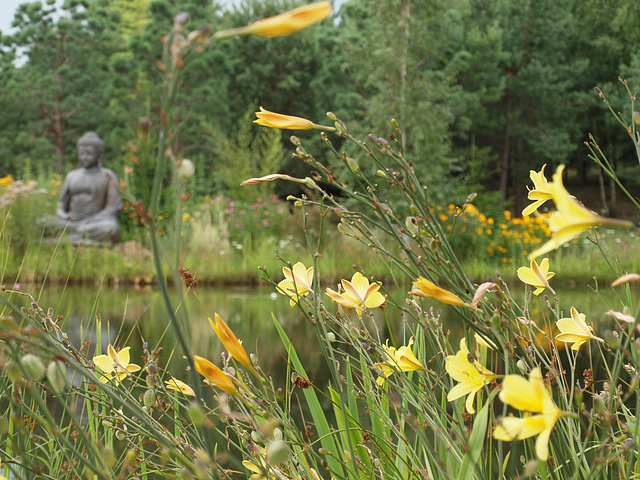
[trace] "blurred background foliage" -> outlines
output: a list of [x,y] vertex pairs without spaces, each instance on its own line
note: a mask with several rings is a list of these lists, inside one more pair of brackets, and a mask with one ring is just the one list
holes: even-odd
[[[577,185],[592,183],[602,191],[589,206],[616,214],[616,192],[592,170],[582,143],[592,132],[622,172],[634,162],[633,151],[593,88],[601,87],[615,108],[626,108],[625,91],[615,84],[620,74],[633,86],[640,82],[640,64],[638,59],[640,3],[621,0],[419,0],[347,0],[340,3],[332,19],[295,35],[272,39],[241,37],[213,44],[188,59],[173,112],[164,112],[169,121],[186,120],[179,139],[171,147],[176,158],[192,158],[198,170],[189,201],[196,205],[220,195],[232,197],[251,195],[246,201],[295,194],[290,184],[271,184],[261,190],[237,191],[241,179],[277,171],[296,176],[310,175],[305,165],[292,159],[286,132],[267,131],[250,123],[257,106],[327,124],[326,111],[334,111],[363,140],[370,131],[386,139],[393,135],[392,117],[401,125],[404,151],[441,205],[462,204],[470,191],[478,192],[477,206],[489,216],[501,214],[507,208],[517,215],[526,203],[527,172],[548,163],[547,172],[566,162]],[[67,0],[57,9],[54,1],[24,3],[15,14],[13,33],[0,38],[0,175],[45,183],[75,166],[75,140],[85,131],[97,131],[108,145],[104,164],[129,181],[138,198],[143,198],[143,178],[148,167],[140,165],[141,147],[153,152],[153,145],[141,146],[135,130],[139,117],[149,117],[152,131],[160,124],[161,105],[153,103],[160,85],[162,39],[179,11],[190,13],[184,34],[208,26],[214,31],[246,24],[301,4],[291,0],[239,0],[230,5],[208,0]],[[310,152],[327,152],[313,146],[322,140],[308,132],[297,132]],[[337,168],[328,157],[319,159],[329,168]],[[367,168],[366,158],[356,158],[364,172]]]

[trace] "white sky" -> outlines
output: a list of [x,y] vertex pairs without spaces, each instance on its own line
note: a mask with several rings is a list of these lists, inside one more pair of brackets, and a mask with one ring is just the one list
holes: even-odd
[[0,0],[0,30],[4,34],[10,33],[10,26],[14,18],[15,12],[20,4],[24,3],[28,0]]

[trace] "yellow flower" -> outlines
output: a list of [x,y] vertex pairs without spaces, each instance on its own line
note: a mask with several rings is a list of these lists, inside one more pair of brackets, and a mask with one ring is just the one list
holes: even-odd
[[304,296],[312,292],[313,276],[314,270],[313,266],[307,269],[300,261],[291,268],[283,267],[283,271],[285,279],[278,283],[277,288],[278,292],[287,296],[290,297],[290,305],[294,306],[301,296]]
[[496,349],[495,344],[491,341],[481,336],[476,332],[474,332],[474,338],[479,346],[480,345],[481,345],[491,350],[495,350]]
[[196,371],[205,377],[210,383],[228,393],[235,395],[237,395],[237,389],[228,375],[213,363],[202,357],[195,355],[194,359]]
[[554,403],[550,393],[545,387],[539,368],[534,368],[530,373],[528,382],[524,377],[517,375],[507,375],[502,383],[502,389],[499,396],[501,401],[519,410],[540,414],[536,415],[525,414],[521,419],[511,416],[502,418],[493,433],[494,438],[504,441],[522,440],[539,434],[536,444],[536,455],[542,461],[546,461],[549,455],[548,444],[551,431],[563,412]]
[[332,12],[332,7],[329,1],[323,1],[305,5],[278,15],[259,20],[249,25],[243,27],[217,32],[215,38],[224,38],[243,35],[256,35],[264,37],[275,37],[282,36],[297,32],[321,21],[328,17]]
[[12,176],[13,175],[7,175],[7,176],[0,178],[0,186],[11,186],[14,180]]
[[558,341],[567,342],[575,342],[570,349],[577,351],[586,342],[591,339],[593,339],[601,342],[604,340],[592,334],[593,328],[590,326],[586,325],[584,314],[580,313],[573,307],[571,309],[571,318],[563,318],[557,321],[556,324],[561,333],[554,338]]
[[115,350],[111,344],[108,344],[108,355],[100,355],[93,358],[93,363],[105,374],[100,379],[101,382],[105,383],[111,379],[115,378],[115,383],[117,384],[123,379],[127,377],[129,373],[140,371],[140,366],[130,363],[130,355],[129,353],[130,347],[126,347],[117,352]]
[[377,380],[378,385],[383,385],[385,381],[385,377],[389,377],[394,371],[410,371],[423,370],[425,369],[412,352],[411,347],[414,341],[413,336],[409,341],[408,345],[396,349],[388,346],[388,340],[386,346],[382,346],[386,352],[387,360],[385,363],[379,363],[375,365],[382,370],[384,377],[379,377]]
[[412,283],[415,287],[410,293],[410,294],[425,298],[434,298],[446,304],[469,307],[461,298],[454,294],[437,286],[434,283],[423,277],[418,277],[416,281]]
[[172,379],[165,382],[166,388],[171,390],[180,391],[184,394],[188,396],[195,396],[194,390],[188,385],[180,380],[176,379]]
[[545,163],[540,172],[530,171],[530,177],[534,185],[534,189],[529,189],[528,198],[530,200],[535,200],[534,203],[528,206],[523,210],[522,215],[527,216],[534,212],[543,204],[548,200],[552,198],[552,194],[550,190],[548,182],[544,175]]
[[326,289],[327,295],[337,303],[347,308],[355,308],[360,317],[366,308],[374,308],[378,307],[384,303],[386,299],[378,290],[381,286],[380,282],[370,284],[368,279],[359,272],[356,272],[350,281],[342,279],[341,283],[345,293],[341,294],[329,288]]
[[520,280],[526,284],[536,287],[533,293],[537,295],[543,292],[545,288],[549,288],[551,292],[555,294],[555,292],[549,285],[548,280],[556,274],[553,272],[549,272],[549,262],[548,258],[544,258],[539,266],[535,260],[531,260],[530,267],[521,267],[517,270],[517,274]]
[[260,125],[275,128],[300,130],[319,129],[332,131],[336,129],[329,127],[316,124],[309,120],[299,117],[281,114],[268,111],[261,107],[260,108],[260,112],[256,112],[257,119],[252,122]]
[[215,313],[215,322],[209,317],[209,321],[216,334],[219,338],[230,355],[244,366],[250,369],[253,369],[248,355],[242,345],[233,332],[217,313]]
[[460,342],[460,350],[454,355],[448,355],[445,367],[448,374],[459,383],[448,393],[447,400],[450,402],[468,394],[465,404],[467,412],[471,414],[476,413],[473,404],[476,393],[482,389],[486,384],[497,378],[495,374],[489,370],[484,368],[477,360],[470,362],[469,355],[470,355],[466,345],[466,339],[462,338]]
[[547,243],[530,254],[528,258],[531,260],[561,246],[589,228],[601,224],[616,226],[633,226],[632,222],[601,217],[593,212],[586,208],[567,192],[563,185],[562,176],[564,165],[560,165],[553,176],[553,180],[549,185],[553,200],[556,206],[556,211],[551,214],[547,221],[553,237]]

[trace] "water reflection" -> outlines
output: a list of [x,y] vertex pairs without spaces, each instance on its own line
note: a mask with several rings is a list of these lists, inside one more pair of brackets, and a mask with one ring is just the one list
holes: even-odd
[[[132,346],[132,359],[140,355],[143,340],[153,348],[162,347],[162,357],[169,370],[178,378],[185,378],[186,362],[183,358],[168,317],[160,293],[154,289],[138,290],[128,289],[70,287],[64,290],[46,289],[34,296],[43,309],[51,307],[60,318],[60,324],[76,347],[87,341],[96,342],[96,319],[101,319],[101,342],[104,351],[108,343]],[[273,289],[237,288],[198,289],[199,297],[209,315],[218,312],[243,342],[247,352],[257,354],[264,370],[271,373],[277,384],[285,385],[287,368],[286,361],[287,354],[273,325],[272,314],[278,319],[297,350],[309,376],[320,381],[326,376],[326,363],[322,356],[315,330],[295,308],[291,308],[287,298],[274,294]],[[586,286],[558,292],[561,307],[568,317],[571,306],[586,314],[588,322],[601,325],[597,330],[601,330],[614,321],[603,314],[610,309],[621,310],[622,302],[610,287],[596,292]],[[206,357],[219,364],[222,345],[215,335],[200,304],[191,294],[182,300],[173,298],[175,308],[185,310],[189,321],[185,328],[193,353]],[[376,324],[383,341],[387,334],[385,328],[389,328],[398,335],[406,321],[394,308],[387,308],[383,311],[376,311]],[[441,320],[452,335],[452,345],[463,333],[463,327],[457,315],[451,310],[443,309]],[[534,299],[530,307],[532,319],[539,318],[548,312],[543,294],[542,299]],[[401,289],[389,293],[402,306],[407,290]],[[524,289],[517,285],[512,293],[517,302],[524,303]],[[12,295],[12,301],[23,304],[28,303],[28,299]],[[434,303],[435,308],[442,308],[442,304]],[[429,357],[438,352],[428,352]],[[91,346],[89,355],[94,354]]]

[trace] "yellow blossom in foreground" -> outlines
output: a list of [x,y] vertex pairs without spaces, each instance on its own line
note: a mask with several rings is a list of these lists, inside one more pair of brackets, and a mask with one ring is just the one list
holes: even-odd
[[378,307],[384,303],[386,299],[378,290],[381,286],[380,282],[370,284],[368,279],[359,272],[356,272],[350,281],[342,279],[341,284],[345,293],[339,293],[329,288],[326,289],[327,295],[337,303],[347,308],[355,308],[360,317],[366,308],[374,308]]
[[312,292],[313,276],[314,270],[313,266],[307,269],[300,261],[291,268],[283,267],[283,272],[285,279],[278,283],[277,288],[278,292],[287,296],[290,298],[290,305],[294,306],[299,299],[299,297],[305,296]]
[[419,362],[411,350],[414,341],[413,336],[409,341],[408,345],[400,347],[397,349],[388,346],[388,340],[386,346],[383,347],[386,352],[387,359],[385,363],[379,363],[375,365],[382,370],[384,377],[379,377],[377,380],[378,385],[383,385],[386,377],[388,377],[395,371],[408,371],[425,370],[424,366]]
[[166,388],[172,390],[179,391],[188,396],[195,396],[194,390],[188,385],[180,380],[176,379],[172,379],[165,382]]
[[447,356],[447,360],[445,366],[446,372],[455,380],[459,383],[447,394],[447,400],[450,402],[468,394],[465,404],[467,412],[471,414],[476,413],[473,404],[476,393],[480,390],[488,383],[495,379],[496,375],[489,370],[484,368],[477,360],[470,362],[469,357],[470,353],[466,345],[466,339],[462,338],[460,342],[460,349],[456,354]]
[[334,127],[329,127],[316,124],[309,120],[299,117],[276,113],[266,110],[262,107],[260,107],[260,112],[255,113],[257,118],[253,123],[273,128],[300,130],[318,129],[335,131]]
[[409,292],[413,295],[425,298],[434,298],[443,303],[459,306],[470,307],[461,298],[454,294],[437,286],[434,283],[423,277],[418,277],[413,284],[416,288]]
[[573,306],[571,309],[571,318],[563,318],[557,321],[556,324],[561,333],[554,338],[558,341],[567,342],[575,342],[570,349],[577,351],[586,342],[591,339],[593,339],[601,342],[604,340],[592,334],[593,328],[585,323],[585,315],[578,312]]
[[563,185],[562,176],[564,165],[560,165],[553,176],[553,180],[549,186],[557,210],[548,217],[548,225],[553,237],[547,243],[530,254],[528,258],[531,260],[540,256],[561,246],[589,228],[602,224],[614,226],[633,226],[632,222],[616,219],[601,217],[585,207],[569,194]]
[[329,1],[321,1],[296,8],[278,15],[259,20],[249,25],[243,27],[217,32],[215,38],[224,38],[243,35],[256,35],[264,37],[277,37],[291,34],[306,28],[323,20],[329,16],[332,12],[332,7]]
[[539,266],[535,260],[531,260],[530,267],[521,267],[517,270],[517,274],[520,280],[526,284],[536,287],[533,293],[537,296],[544,291],[545,288],[549,288],[551,292],[556,293],[549,285],[548,280],[556,274],[553,272],[549,272],[549,258],[544,258]]
[[244,366],[252,370],[252,366],[248,355],[242,345],[233,332],[217,313],[215,313],[215,323],[210,317],[209,320],[210,324],[228,352],[232,357]]
[[474,338],[479,346],[480,345],[481,345],[491,350],[495,350],[496,349],[495,344],[491,341],[481,336],[476,332],[474,332]]
[[545,163],[540,172],[530,171],[530,177],[534,185],[534,189],[529,189],[528,198],[530,200],[534,200],[534,203],[528,206],[523,210],[522,215],[527,216],[534,212],[543,204],[548,200],[552,198],[552,194],[547,180],[544,175]]
[[207,359],[195,355],[194,360],[196,371],[202,375],[213,385],[230,394],[237,395],[237,389],[228,375],[218,367]]
[[127,377],[130,373],[139,371],[141,367],[135,364],[130,364],[130,355],[129,353],[130,347],[126,347],[117,352],[111,344],[108,344],[107,355],[100,355],[93,358],[93,362],[105,375],[100,378],[101,382],[105,383],[111,379],[115,378],[116,385],[123,379]]
[[547,461],[549,456],[548,445],[550,434],[556,422],[563,413],[555,404],[550,393],[545,386],[539,368],[534,368],[531,372],[528,380],[519,375],[507,375],[502,382],[502,389],[499,395],[501,401],[519,410],[539,414],[535,415],[526,414],[520,418],[510,416],[500,419],[496,428],[493,433],[494,438],[504,441],[522,440],[537,435],[536,446],[536,456],[542,461]]

